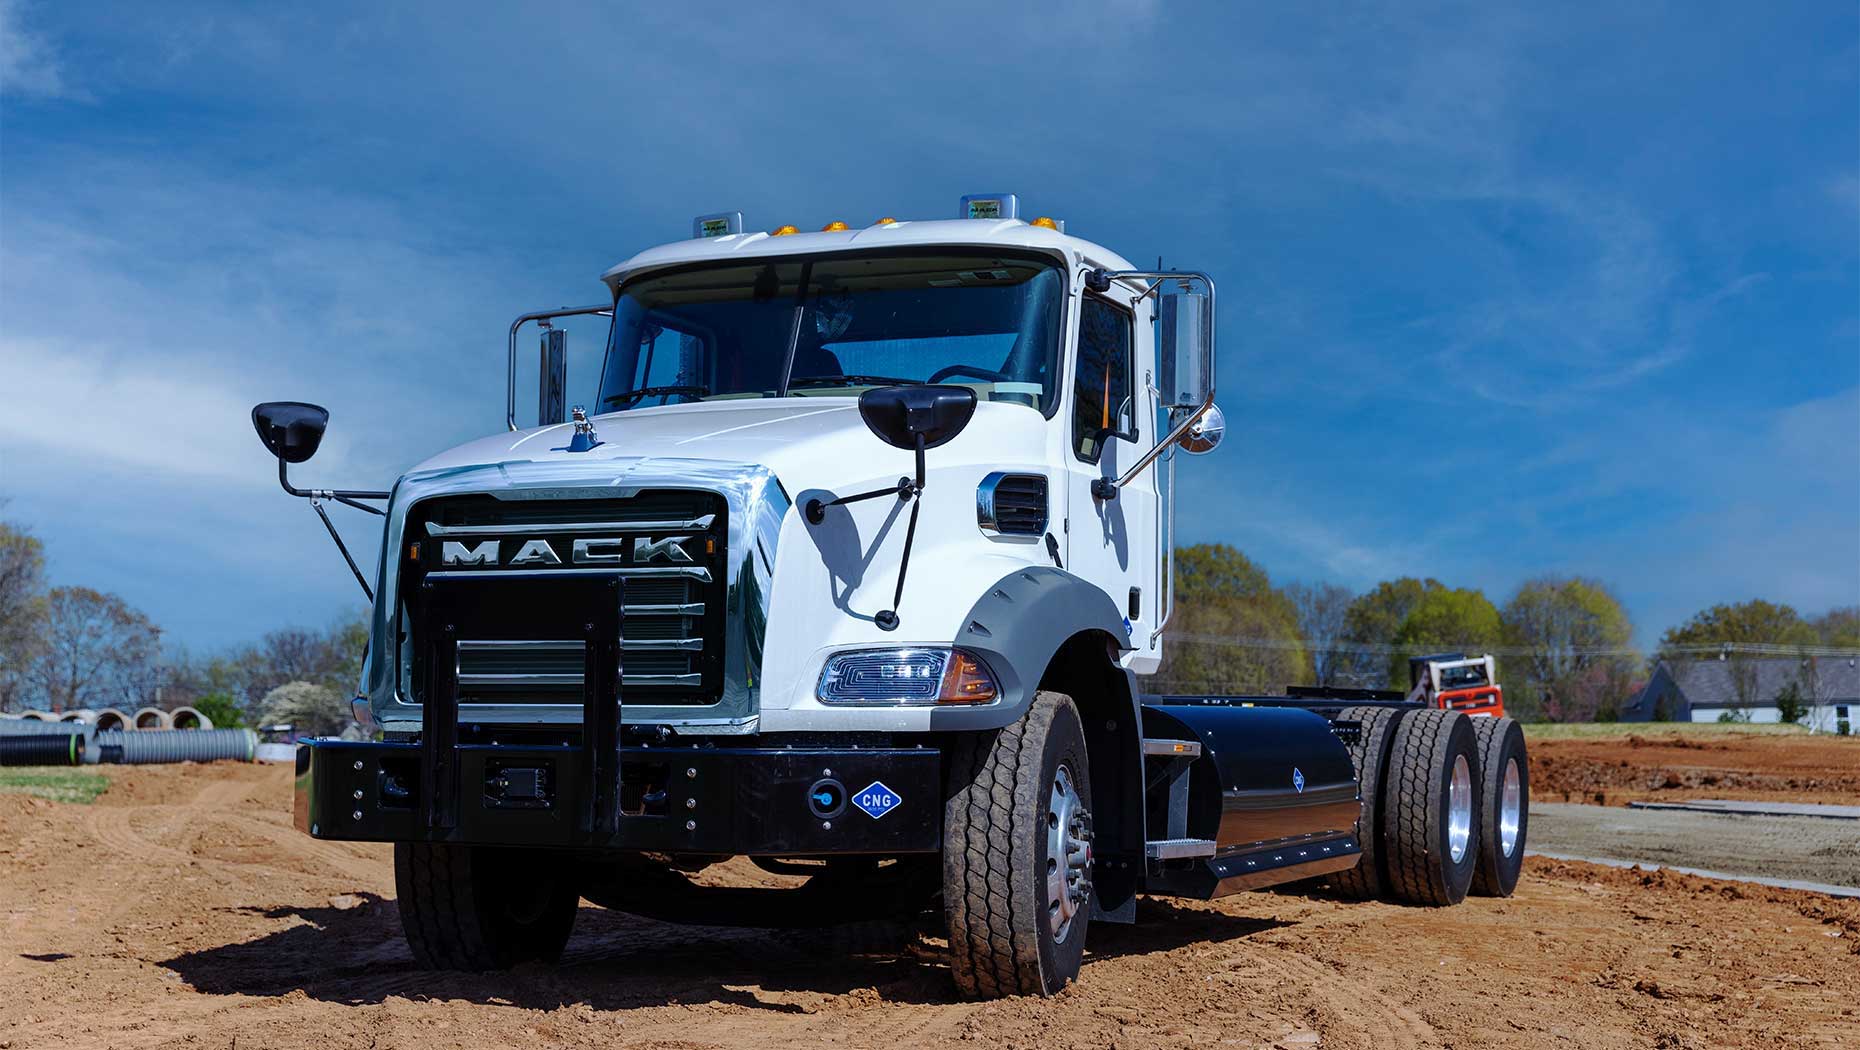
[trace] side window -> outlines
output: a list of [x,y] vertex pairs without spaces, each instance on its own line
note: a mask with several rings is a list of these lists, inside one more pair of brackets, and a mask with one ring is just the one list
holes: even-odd
[[1132,315],[1105,300],[1086,295],[1082,307],[1074,404],[1074,431],[1075,453],[1085,462],[1096,463],[1101,458],[1104,442],[1111,437],[1136,440],[1135,406],[1132,394]]

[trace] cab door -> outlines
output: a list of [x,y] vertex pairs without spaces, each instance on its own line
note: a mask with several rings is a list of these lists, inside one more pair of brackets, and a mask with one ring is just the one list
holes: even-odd
[[1133,297],[1122,285],[1113,285],[1107,297],[1085,292],[1080,301],[1078,332],[1066,410],[1070,416],[1065,439],[1067,489],[1064,545],[1067,570],[1103,588],[1127,622],[1123,645],[1139,650],[1133,670],[1154,670],[1154,648],[1150,643],[1159,602],[1155,542],[1158,503],[1154,469],[1146,470],[1109,500],[1096,499],[1091,485],[1102,478],[1116,479],[1145,452],[1154,435],[1143,434],[1140,421],[1155,418],[1149,385],[1137,368],[1146,356],[1150,325],[1141,325],[1128,300]]

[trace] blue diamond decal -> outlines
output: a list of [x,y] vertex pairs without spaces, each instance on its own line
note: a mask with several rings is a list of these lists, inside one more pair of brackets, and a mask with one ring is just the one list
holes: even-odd
[[1294,767],[1292,778],[1293,784],[1297,792],[1302,793],[1306,783],[1304,775],[1300,769]]
[[903,799],[880,781],[875,782],[856,793],[851,800],[853,805],[874,819],[878,819],[897,808]]

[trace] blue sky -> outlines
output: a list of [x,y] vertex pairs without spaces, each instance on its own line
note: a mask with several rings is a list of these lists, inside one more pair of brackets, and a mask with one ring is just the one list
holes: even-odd
[[[560,5],[277,5],[0,3],[0,497],[47,543],[54,580],[117,590],[189,647],[212,649],[281,625],[327,623],[359,600],[309,509],[279,493],[245,415],[254,401],[296,397],[332,407],[331,438],[304,478],[378,487],[431,451],[501,426],[503,329],[522,310],[598,299],[597,273],[641,247],[687,235],[691,215],[740,207],[754,227],[949,215],[963,192],[1006,190],[1131,258],[1210,270],[1221,283],[1222,397],[1230,438],[1219,453],[1184,465],[1183,539],[1233,542],[1282,580],[1330,580],[1360,589],[1397,574],[1430,575],[1504,599],[1521,580],[1546,572],[1596,575],[1624,598],[1643,644],[1705,604],[1766,596],[1812,613],[1860,601],[1860,15],[1853,4],[1363,5],[928,5],[904,15],[880,5],[659,5],[592,12]],[[350,539],[372,547],[369,523],[351,515]]]

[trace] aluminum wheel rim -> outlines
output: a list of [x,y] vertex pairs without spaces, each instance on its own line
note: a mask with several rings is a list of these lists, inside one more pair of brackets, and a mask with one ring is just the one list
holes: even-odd
[[1091,856],[1089,814],[1075,787],[1070,769],[1061,764],[1053,779],[1046,818],[1047,836],[1045,896],[1049,932],[1056,944],[1065,941],[1089,897]]
[[1509,859],[1517,846],[1521,830],[1522,791],[1520,771],[1516,759],[1507,759],[1502,783],[1499,818],[1499,836],[1501,853]]
[[1473,790],[1469,762],[1464,754],[1456,756],[1452,769],[1448,802],[1448,848],[1452,862],[1458,864],[1465,856],[1470,843],[1472,830]]

